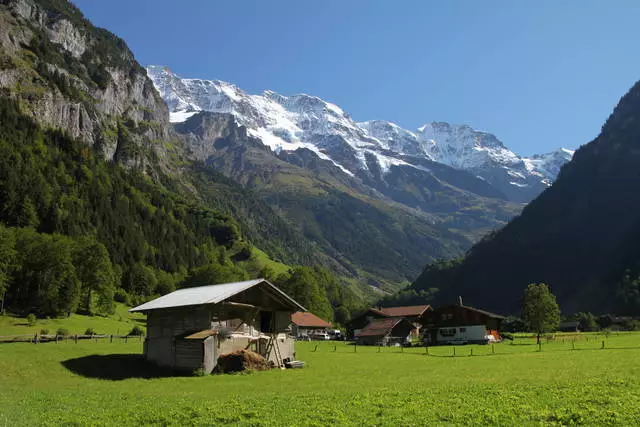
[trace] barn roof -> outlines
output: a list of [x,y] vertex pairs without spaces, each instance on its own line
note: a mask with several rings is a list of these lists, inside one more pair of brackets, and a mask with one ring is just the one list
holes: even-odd
[[423,314],[427,310],[432,307],[429,305],[416,305],[414,306],[408,306],[394,307],[380,308],[379,311],[383,314],[390,317],[404,317],[419,316]]
[[255,279],[253,280],[213,285],[181,289],[160,297],[129,310],[131,312],[142,312],[159,309],[219,303],[237,294],[260,284],[264,284],[283,300],[285,304],[290,305],[293,310],[301,310],[305,311],[307,310],[294,300],[268,281],[264,279]]
[[322,319],[310,312],[296,312],[291,315],[291,319],[294,324],[301,327],[313,327],[324,328],[331,327],[332,324]]
[[364,328],[357,333],[355,337],[374,336],[384,336],[386,335],[401,322],[408,322],[403,318],[381,318],[379,319],[374,319]]

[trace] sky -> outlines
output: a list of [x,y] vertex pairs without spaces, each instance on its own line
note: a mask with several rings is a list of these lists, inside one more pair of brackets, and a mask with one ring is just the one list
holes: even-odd
[[123,38],[143,65],[165,65],[182,77],[217,79],[234,83],[250,94],[270,89],[285,95],[307,93],[337,104],[357,121],[384,119],[413,131],[425,122],[438,121],[465,124],[494,134],[513,150],[522,155],[547,152],[560,147],[575,148],[594,139],[618,101],[640,77],[640,56],[635,45],[640,38],[640,2],[633,0],[540,0],[533,2],[458,0],[452,1],[302,0],[132,0],[73,0],[94,24],[108,29]]

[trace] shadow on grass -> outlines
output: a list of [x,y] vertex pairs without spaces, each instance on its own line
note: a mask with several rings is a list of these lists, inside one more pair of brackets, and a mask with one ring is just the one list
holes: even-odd
[[61,365],[70,371],[83,377],[117,381],[136,378],[141,379],[147,379],[177,376],[184,376],[184,373],[176,372],[167,368],[162,368],[146,360],[143,355],[135,354],[113,354],[111,355],[91,355],[62,361]]

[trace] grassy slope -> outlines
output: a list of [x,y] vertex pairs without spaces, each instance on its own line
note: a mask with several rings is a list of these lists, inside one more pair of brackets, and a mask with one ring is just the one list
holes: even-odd
[[[567,343],[548,344],[541,353],[529,342],[496,345],[497,356],[488,356],[491,346],[457,347],[458,357],[449,357],[452,347],[441,347],[431,350],[437,356],[426,356],[424,348],[407,349],[385,348],[379,354],[377,348],[352,347],[340,343],[334,353],[332,343],[320,343],[314,353],[315,343],[298,343],[298,358],[307,361],[307,366],[301,370],[206,377],[181,377],[133,378],[142,372],[134,355],[141,352],[141,343],[15,344],[0,345],[0,424],[13,425],[57,424],[157,424],[180,425],[206,424],[277,425],[414,425],[437,424],[507,425],[548,423],[563,424],[582,423],[596,425],[637,425],[640,421],[640,406],[634,404],[640,397],[640,334],[625,334],[606,337],[608,347],[620,349],[598,350],[600,341],[579,341],[574,352]],[[120,380],[98,379],[106,375],[126,377]],[[466,356],[473,347],[475,357]]]
[[28,326],[25,318],[9,316],[0,316],[0,336],[10,335],[33,334],[43,329],[48,329],[51,334],[55,333],[58,328],[65,328],[72,334],[83,334],[88,328],[92,328],[97,334],[126,334],[136,325],[145,328],[145,316],[139,313],[128,313],[129,307],[118,303],[116,307],[116,313],[108,317],[94,316],[89,316],[74,314],[67,318],[51,319],[38,319],[34,326]]

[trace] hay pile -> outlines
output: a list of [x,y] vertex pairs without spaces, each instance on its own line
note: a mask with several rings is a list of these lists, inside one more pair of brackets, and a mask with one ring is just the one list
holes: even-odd
[[262,356],[254,352],[246,350],[240,350],[225,354],[219,356],[214,372],[219,373],[224,373],[237,372],[249,370],[267,370],[272,368],[271,364]]

